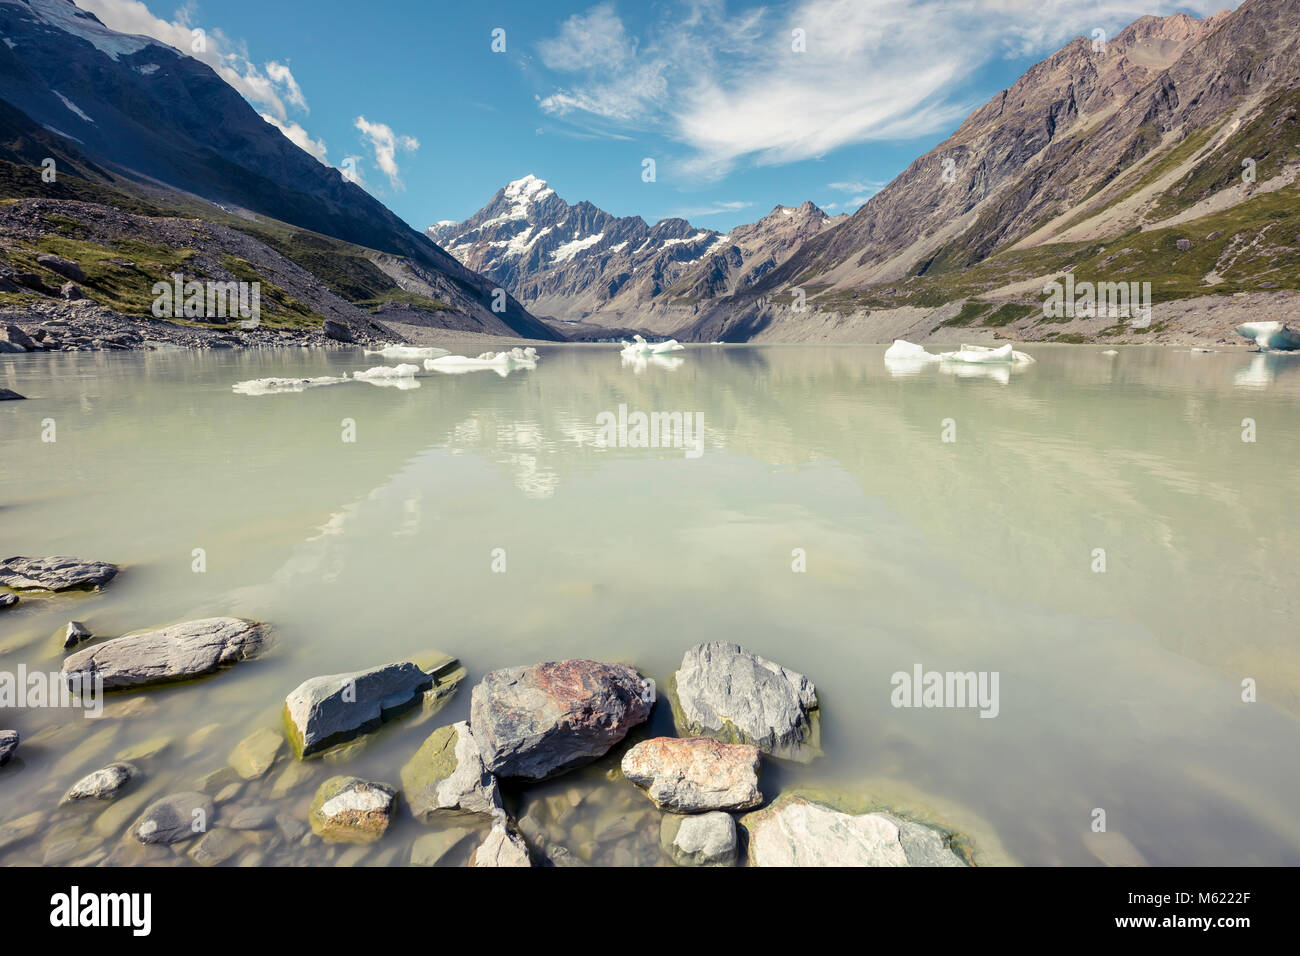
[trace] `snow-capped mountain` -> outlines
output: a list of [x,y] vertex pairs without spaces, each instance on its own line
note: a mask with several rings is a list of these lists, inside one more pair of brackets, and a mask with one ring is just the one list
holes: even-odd
[[530,174],[505,186],[476,214],[462,223],[444,221],[430,227],[426,233],[469,268],[495,279],[536,313],[568,321],[638,309],[676,283],[726,242],[713,230],[697,228],[680,218],[665,219],[651,226],[638,216],[617,218],[586,201],[568,205],[546,182]]

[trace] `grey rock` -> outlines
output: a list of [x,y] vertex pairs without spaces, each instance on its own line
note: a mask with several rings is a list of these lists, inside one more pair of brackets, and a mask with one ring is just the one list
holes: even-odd
[[29,352],[37,349],[37,344],[26,332],[16,325],[7,325],[0,329],[0,340],[9,344],[24,352]]
[[89,629],[83,623],[76,621],[72,621],[68,623],[65,633],[64,648],[69,649],[89,639],[93,636]]
[[626,778],[644,791],[660,809],[689,813],[713,810],[742,810],[760,806],[763,798],[758,786],[759,752],[755,746],[725,744],[706,737],[680,739],[663,737],[643,741],[630,748],[622,759],[621,768]]
[[313,831],[329,842],[369,843],[378,840],[390,825],[395,807],[395,790],[391,787],[354,777],[336,776],[325,781],[318,790],[310,809],[310,820]]
[[9,730],[0,730],[0,767],[9,761],[19,745],[20,737],[17,731]]
[[376,729],[383,721],[403,712],[420,701],[424,693],[433,687],[434,678],[411,662],[400,662],[351,673],[315,677],[303,682],[286,697],[284,711],[285,721],[294,751],[301,758]]
[[0,596],[0,610],[14,606],[19,603],[19,599],[17,595],[10,593],[2,593]]
[[169,795],[149,805],[131,829],[132,835],[142,844],[170,844],[184,841],[206,831],[212,820],[214,805],[211,799],[202,793],[189,791]]
[[288,842],[297,842],[311,830],[307,824],[295,817],[285,814],[280,814],[275,817],[275,823]]
[[847,814],[794,795],[787,795],[768,807],[745,816],[740,820],[749,835],[748,857],[751,866],[856,866],[879,867],[928,866],[964,866],[964,862],[949,850],[943,835],[916,825],[908,828],[906,838],[901,830],[907,824],[885,813]]
[[37,255],[36,260],[38,264],[54,272],[67,279],[77,282],[88,282],[88,276],[78,264],[63,257],[48,253]]
[[475,814],[495,814],[503,809],[501,794],[496,778],[486,769],[480,750],[467,721],[436,729],[426,740],[401,772],[404,797],[414,816],[425,823],[433,823],[437,817],[464,813]]
[[229,765],[245,780],[252,780],[260,778],[266,774],[273,765],[283,746],[283,736],[278,731],[268,728],[262,728],[247,737],[236,746],[229,757]]
[[81,588],[97,588],[109,582],[119,571],[115,565],[104,562],[90,561],[68,556],[55,556],[39,558],[16,556],[0,561],[0,584],[17,589],[39,589],[57,591]]
[[21,346],[11,342],[4,338],[4,330],[0,328],[0,354],[16,354],[25,353],[29,351]]
[[352,330],[344,323],[333,320],[325,320],[323,326],[323,333],[327,338],[346,343],[350,343],[354,342],[354,336]]
[[73,301],[78,301],[86,299],[85,292],[75,283],[70,281],[63,284],[60,288],[60,297],[66,300]]
[[471,865],[475,867],[531,867],[532,863],[527,846],[521,836],[510,827],[503,814],[501,814],[482,843],[475,851],[471,859]]
[[718,810],[698,815],[688,816],[665,815],[661,825],[661,845],[679,866],[730,866],[735,864],[738,852],[738,840],[735,819],[729,814]]
[[[13,400],[25,400],[25,396],[6,388],[0,388],[0,401]],[[0,352],[4,351],[3,345],[8,343],[0,343]]]
[[115,762],[80,779],[68,790],[60,801],[60,805],[83,800],[112,800],[139,774],[135,765],[125,762]]
[[102,677],[104,689],[130,688],[187,679],[211,673],[255,655],[262,647],[266,638],[266,625],[244,619],[224,617],[198,620],[108,641],[77,652],[66,658],[62,670],[66,680],[80,678],[83,684]]
[[682,726],[686,733],[711,737],[729,743],[751,744],[771,755],[805,762],[819,755],[818,699],[813,683],[807,678],[732,643],[715,642],[698,645],[688,650],[675,677],[675,690]]
[[582,660],[572,660],[496,670],[486,675],[472,693],[470,725],[481,749],[487,769],[499,776],[542,779],[588,763],[604,755],[634,727],[646,720],[656,699],[654,683],[627,666]]
[[[268,829],[277,824],[278,811],[274,805],[259,805],[248,807],[240,808],[231,815],[225,825],[233,830],[259,830]],[[306,831],[306,827],[302,826],[299,836]]]
[[203,835],[189,851],[189,855],[197,864],[205,866],[214,866],[225,862],[249,846],[240,834],[228,829],[215,829]]

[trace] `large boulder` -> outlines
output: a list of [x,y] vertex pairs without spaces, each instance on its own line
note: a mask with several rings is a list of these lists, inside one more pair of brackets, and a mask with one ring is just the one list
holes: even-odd
[[953,852],[946,837],[933,829],[905,821],[884,813],[848,814],[794,795],[779,798],[770,807],[745,815],[740,821],[748,833],[748,857],[750,866],[855,866],[878,867],[930,866],[965,866],[965,862]]
[[646,720],[656,699],[654,683],[626,665],[600,663],[587,660],[572,660],[496,670],[486,675],[472,693],[470,725],[480,746],[487,769],[498,776],[538,780],[561,773],[599,758],[624,737],[630,729]]
[[645,791],[659,809],[683,813],[693,813],[714,810],[743,810],[759,806],[764,798],[758,788],[759,750],[751,745],[728,745],[706,737],[680,739],[661,737],[639,742],[626,752],[620,765],[627,779]]
[[83,687],[102,677],[104,689],[130,688],[188,679],[211,673],[256,655],[266,640],[266,625],[244,619],[224,617],[187,622],[156,630],[119,638],[86,648],[67,657],[63,665],[63,677],[70,682],[79,678]]
[[325,336],[330,339],[345,343],[353,343],[355,340],[352,330],[344,323],[334,320],[328,319],[324,321],[322,329]]
[[496,778],[486,769],[479,747],[467,722],[461,722],[436,729],[401,770],[403,795],[414,816],[425,823],[433,823],[440,817],[462,814],[495,814],[503,809],[501,794]]
[[727,743],[750,744],[771,755],[806,762],[820,754],[820,744],[817,695],[811,680],[732,643],[717,642],[698,645],[687,651],[673,681],[679,722],[684,733],[711,737]]
[[450,663],[428,672],[411,661],[392,663],[356,672],[315,677],[303,682],[286,697],[283,715],[291,744],[298,757],[303,758],[376,729],[385,721],[402,714],[428,696],[445,697],[460,679],[457,662],[450,658]]
[[4,342],[13,347],[13,351],[28,352],[36,350],[37,346],[35,342],[26,332],[16,325],[7,325],[0,328],[0,341]]
[[0,767],[8,762],[16,750],[20,741],[20,737],[17,731],[9,730],[0,730]]
[[117,574],[118,568],[110,563],[87,560],[66,556],[34,557],[16,556],[0,561],[0,583],[14,589],[37,589],[60,591],[73,589],[98,588],[107,583]]
[[471,865],[475,867],[532,867],[531,858],[526,844],[522,837],[509,826],[504,814],[500,814],[481,845],[475,850],[471,858]]
[[170,844],[184,841],[207,831],[213,816],[214,804],[210,797],[198,792],[182,792],[167,796],[150,804],[132,827],[131,832],[141,844]]
[[661,825],[661,844],[664,850],[679,866],[730,866],[735,864],[738,853],[738,840],[735,820],[730,814],[718,811],[690,816],[664,815]]
[[76,262],[53,254],[46,253],[37,255],[36,259],[37,263],[54,272],[66,279],[76,282],[88,282],[88,276]]
[[349,776],[334,776],[320,785],[310,809],[310,820],[312,828],[317,835],[330,842],[363,843],[374,842],[383,836],[391,822],[395,807],[395,790],[388,786]]
[[85,800],[113,800],[139,774],[135,765],[125,762],[116,762],[89,774],[77,781],[65,794],[60,801],[60,805]]

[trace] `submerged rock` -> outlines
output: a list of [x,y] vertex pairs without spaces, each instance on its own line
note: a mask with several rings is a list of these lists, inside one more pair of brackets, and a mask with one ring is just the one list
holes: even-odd
[[25,400],[26,397],[16,392],[6,388],[0,388],[0,401],[13,400]]
[[93,636],[90,631],[83,623],[76,621],[70,621],[66,627],[64,643],[64,649],[69,649],[89,639]]
[[405,712],[421,701],[426,692],[441,693],[441,671],[427,672],[412,662],[403,661],[356,672],[315,677],[303,682],[286,697],[283,715],[293,749],[300,759],[373,730],[386,720]]
[[965,862],[953,852],[942,834],[930,828],[900,820],[885,813],[847,814],[794,795],[780,798],[770,806],[740,819],[749,836],[748,857],[751,866],[857,866],[880,867],[926,866],[966,866]]
[[410,857],[410,865],[420,867],[432,867],[448,859],[450,855],[464,844],[475,832],[471,830],[453,828],[422,835],[413,842]]
[[84,560],[67,556],[55,556],[39,558],[16,556],[0,561],[0,583],[14,589],[33,589],[59,591],[82,588],[98,588],[109,582],[118,572],[118,568],[111,563]]
[[471,859],[471,865],[475,867],[531,867],[532,863],[527,846],[521,836],[510,828],[503,813],[501,814],[482,843],[475,851]]
[[214,829],[202,836],[190,850],[188,856],[200,865],[207,866],[218,865],[227,861],[249,846],[241,834],[228,829]]
[[283,737],[278,731],[268,728],[262,728],[247,737],[238,744],[231,753],[228,762],[238,775],[245,780],[258,779],[265,775],[273,765],[283,744]]
[[394,809],[395,790],[388,786],[349,776],[335,776],[322,783],[316,794],[310,809],[309,819],[313,830],[316,834],[331,842],[366,843],[374,842],[383,836],[391,822]]
[[661,847],[680,866],[730,866],[735,864],[738,852],[738,840],[735,820],[730,814],[719,811],[690,816],[665,815],[661,825]]
[[87,799],[102,800],[112,800],[139,774],[135,765],[125,762],[115,762],[80,779],[67,791],[60,801],[60,805]]
[[818,699],[813,683],[803,675],[776,664],[733,643],[717,642],[697,645],[688,650],[675,677],[675,691],[684,733],[711,737],[726,743],[752,744],[765,753],[805,762],[819,755]]
[[0,767],[8,762],[17,748],[20,741],[20,737],[17,731],[9,730],[0,730]]
[[244,619],[224,617],[187,622],[156,630],[114,639],[77,652],[65,659],[62,670],[66,680],[79,676],[84,683],[102,677],[104,689],[129,688],[182,680],[207,674],[251,657],[261,649],[266,637],[266,625]]
[[211,821],[214,810],[213,800],[201,793],[190,791],[167,796],[149,805],[130,831],[139,842],[145,844],[170,844],[187,840],[206,831]]
[[494,814],[502,809],[501,793],[496,779],[485,767],[482,756],[468,723],[462,722],[436,729],[401,770],[403,793],[414,817],[426,823],[433,823],[437,817],[461,813],[478,814]]
[[500,776],[540,779],[578,767],[602,756],[632,728],[646,720],[656,698],[654,684],[629,666],[581,660],[571,660],[497,670],[486,675],[472,693],[470,722],[488,770]]
[[680,739],[661,737],[640,742],[628,750],[620,764],[627,779],[643,790],[659,809],[688,813],[705,811],[750,809],[761,804],[763,798],[758,788],[759,750],[751,745],[729,745],[704,737]]

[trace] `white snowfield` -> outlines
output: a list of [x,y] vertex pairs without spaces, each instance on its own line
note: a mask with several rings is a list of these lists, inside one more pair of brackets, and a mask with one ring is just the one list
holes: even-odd
[[520,348],[516,347],[508,351],[482,353],[476,358],[449,354],[442,357],[424,360],[424,369],[449,374],[461,374],[478,370],[494,371],[503,377],[514,370],[535,368],[539,355],[534,347]]
[[377,350],[364,349],[364,355],[378,355],[385,358],[394,359],[432,359],[451,354],[449,350],[435,347],[422,347],[399,345],[387,345]]
[[1270,350],[1287,351],[1300,350],[1300,333],[1277,321],[1245,323],[1234,328],[1236,333],[1255,342],[1261,351]]
[[623,342],[621,354],[625,356],[646,355],[656,355],[685,350],[683,346],[674,339],[658,343],[648,343],[639,334],[634,336],[634,343]]

